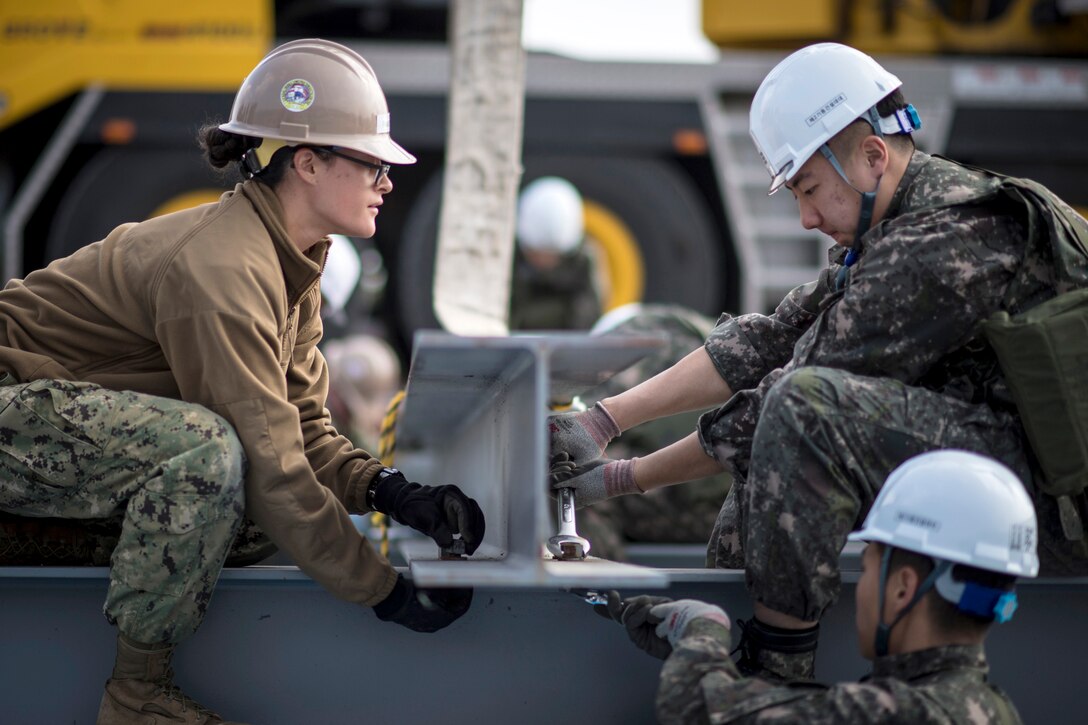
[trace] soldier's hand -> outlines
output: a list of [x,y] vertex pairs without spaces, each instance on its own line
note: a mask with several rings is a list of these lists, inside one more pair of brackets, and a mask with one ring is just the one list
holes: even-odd
[[551,489],[574,488],[576,508],[582,508],[619,495],[642,493],[635,482],[634,473],[634,462],[638,459],[621,460],[597,459],[581,466],[571,466],[569,462],[561,462],[554,457],[548,479]]
[[667,601],[653,606],[650,610],[648,616],[660,620],[655,629],[656,635],[660,638],[668,641],[672,648],[676,646],[690,623],[698,618],[702,618],[719,623],[727,629],[731,627],[729,617],[720,607],[701,601],[688,599],[673,601]]
[[467,496],[457,487],[452,485],[430,486],[409,482],[400,472],[393,469],[384,469],[375,484],[373,499],[374,509],[389,516],[399,523],[406,525],[431,537],[441,548],[452,545],[454,534],[460,533],[465,543],[466,554],[471,555],[483,540],[485,532],[485,520],[481,509],[475,500]]
[[447,626],[467,612],[471,605],[473,589],[419,589],[409,580],[399,574],[394,588],[387,598],[374,607],[375,614],[383,621],[391,621],[414,631],[428,633],[434,632]]
[[658,635],[656,629],[663,620],[652,612],[654,607],[672,602],[669,598],[642,595],[624,601],[615,590],[608,592],[606,605],[595,605],[594,610],[600,615],[622,624],[626,630],[629,638],[636,646],[657,658],[666,659],[673,648],[668,639]]
[[599,401],[590,409],[580,412],[565,413],[549,416],[547,420],[547,427],[549,434],[551,455],[565,453],[577,465],[585,464],[602,456],[607,444],[622,433],[610,414]]

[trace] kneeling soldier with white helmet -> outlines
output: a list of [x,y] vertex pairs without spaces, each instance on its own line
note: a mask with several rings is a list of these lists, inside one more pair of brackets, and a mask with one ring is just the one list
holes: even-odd
[[987,681],[987,664],[982,645],[992,623],[1009,621],[1016,607],[1015,577],[1036,577],[1039,567],[1036,551],[1037,524],[1034,508],[1017,476],[1001,464],[973,453],[948,450],[925,453],[902,464],[889,477],[860,530],[850,535],[850,540],[868,542],[856,594],[856,621],[861,655],[873,661],[873,673],[861,683],[843,683],[827,687],[807,681],[789,682],[742,676],[730,656],[731,628],[729,617],[718,607],[700,601],[641,596],[625,601],[611,591],[608,605],[596,610],[624,623],[633,642],[665,660],[657,696],[657,716],[662,723],[762,721],[763,716],[782,721],[816,723],[936,722],[1019,723],[1019,715],[1006,695]]

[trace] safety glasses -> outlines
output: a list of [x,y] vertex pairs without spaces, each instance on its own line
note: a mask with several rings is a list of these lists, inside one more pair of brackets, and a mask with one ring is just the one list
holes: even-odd
[[346,154],[341,147],[331,146],[319,147],[338,157],[368,168],[375,172],[373,183],[375,186],[379,185],[388,174],[391,168],[389,164],[377,164]]

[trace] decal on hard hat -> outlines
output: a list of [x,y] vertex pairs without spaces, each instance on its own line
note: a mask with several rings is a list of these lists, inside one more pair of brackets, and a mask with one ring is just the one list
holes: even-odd
[[294,112],[300,112],[306,110],[313,104],[315,93],[312,84],[303,79],[293,79],[284,84],[281,90],[280,99],[283,106],[288,110]]
[[1010,527],[1010,532],[1009,549],[1015,551],[1028,551],[1036,547],[1034,526],[1018,524]]
[[390,132],[390,113],[385,113],[383,114],[377,114],[376,119],[376,133],[381,134]]
[[809,115],[806,119],[806,125],[811,126],[833,110],[847,101],[846,94],[840,93],[833,98],[825,103],[818,109]]

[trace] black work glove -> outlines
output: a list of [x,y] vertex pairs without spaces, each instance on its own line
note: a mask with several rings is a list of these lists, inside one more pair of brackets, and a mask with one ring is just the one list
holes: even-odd
[[399,575],[392,591],[388,597],[373,608],[375,613],[380,620],[393,622],[417,632],[431,633],[444,628],[467,612],[471,604],[473,593],[473,589],[419,589],[401,574]]
[[643,595],[626,600],[622,599],[616,590],[608,591],[607,605],[594,605],[595,612],[604,617],[623,624],[631,641],[642,650],[659,659],[665,660],[672,651],[672,646],[668,640],[658,636],[655,630],[662,619],[649,612],[656,605],[672,602],[669,598]]
[[382,469],[371,486],[374,493],[370,502],[375,511],[389,515],[394,521],[406,525],[431,537],[441,547],[450,547],[455,533],[460,533],[465,543],[465,553],[471,555],[483,540],[485,531],[485,520],[480,506],[457,487],[452,485],[430,486],[409,482],[397,469]]

